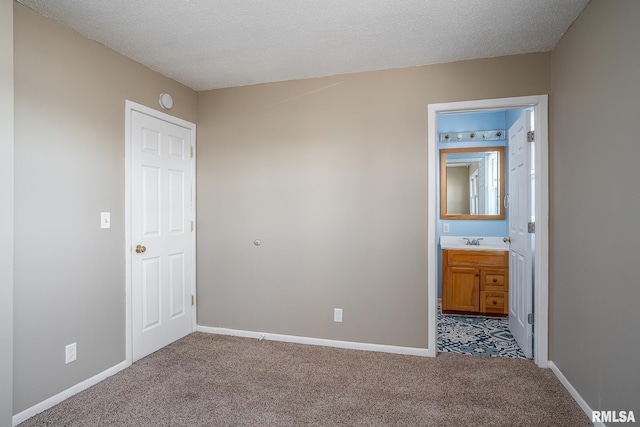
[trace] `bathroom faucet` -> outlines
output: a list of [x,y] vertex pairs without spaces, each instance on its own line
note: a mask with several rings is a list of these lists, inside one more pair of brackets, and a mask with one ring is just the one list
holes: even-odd
[[479,246],[480,244],[480,240],[483,240],[483,238],[471,239],[464,237],[463,238],[465,241],[466,239],[466,245],[470,245]]

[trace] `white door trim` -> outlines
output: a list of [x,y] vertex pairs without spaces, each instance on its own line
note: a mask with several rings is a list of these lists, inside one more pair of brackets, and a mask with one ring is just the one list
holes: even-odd
[[[132,159],[131,150],[132,145],[131,134],[132,112],[136,111],[190,130],[192,144],[194,148],[192,174],[192,209],[191,216],[196,224],[196,221],[196,124],[180,119],[126,99],[125,104],[125,215],[125,267],[126,283],[125,294],[126,301],[125,310],[126,314],[125,335],[126,365],[130,366],[133,360],[132,305],[132,271],[131,267],[132,261],[131,221],[132,207],[131,177],[132,173],[131,166]],[[192,234],[192,278],[191,289],[192,295],[196,296],[196,235],[195,230]],[[192,330],[196,331],[197,317],[197,312],[195,304],[192,308]]]
[[437,158],[437,114],[446,113],[533,107],[536,130],[535,159],[536,180],[535,185],[535,215],[536,219],[534,301],[535,324],[534,345],[534,359],[537,366],[544,368],[548,367],[548,320],[549,316],[548,305],[549,229],[549,180],[548,157],[548,95],[529,96],[432,104],[428,105],[427,177],[428,199],[427,213],[428,325],[428,356],[436,357],[437,351],[437,239],[437,220],[438,216],[436,198],[438,193],[436,184]]

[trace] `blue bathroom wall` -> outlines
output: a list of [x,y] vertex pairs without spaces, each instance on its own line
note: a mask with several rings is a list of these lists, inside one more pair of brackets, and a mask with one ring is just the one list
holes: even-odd
[[[506,129],[507,116],[512,111],[497,111],[438,115],[437,122],[437,132],[461,132],[479,130]],[[449,223],[450,232],[445,235],[452,236],[465,236],[471,234],[478,236],[507,236],[508,220],[442,220],[438,217],[438,239],[443,233],[443,223]],[[493,146],[507,146],[507,139],[496,141],[454,142],[438,142],[437,146],[438,150],[448,148],[484,147]],[[440,178],[439,161],[438,165],[437,180],[437,188],[440,188],[439,176]],[[438,196],[437,201],[437,208],[440,213],[440,200]]]
[[[463,132],[485,130],[494,130],[501,129],[508,130],[507,121],[508,115],[512,125],[522,111],[521,109],[513,119],[511,110],[507,111],[498,111],[452,114],[446,114],[438,115],[437,122],[437,131],[438,135],[443,132]],[[508,217],[503,220],[443,220],[439,218],[440,206],[440,198],[437,196],[437,210],[438,214],[437,229],[437,241],[442,235],[451,236],[474,236],[503,237],[508,235]],[[496,141],[453,142],[437,143],[438,153],[441,149],[452,148],[502,146],[507,146],[507,139]],[[438,242],[438,297],[441,298],[442,292],[442,262],[440,246]],[[436,189],[440,189],[440,173],[438,160],[437,183]],[[449,223],[449,232],[444,234],[443,227],[444,223]]]
[[514,109],[510,110],[506,110],[506,117],[505,121],[506,125],[505,124],[507,132],[508,131],[518,118],[526,111],[529,111],[526,109]]
[[482,130],[505,129],[506,117],[507,111],[501,111],[478,112],[464,113],[440,114],[437,119],[438,133],[445,132],[462,132],[476,130]]

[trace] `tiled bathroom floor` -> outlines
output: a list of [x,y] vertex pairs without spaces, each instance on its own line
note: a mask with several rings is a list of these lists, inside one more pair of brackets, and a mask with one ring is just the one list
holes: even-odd
[[524,354],[509,331],[508,318],[500,318],[476,316],[453,315],[441,314],[441,307],[438,307],[438,334],[437,341],[438,351],[465,354],[526,359]]

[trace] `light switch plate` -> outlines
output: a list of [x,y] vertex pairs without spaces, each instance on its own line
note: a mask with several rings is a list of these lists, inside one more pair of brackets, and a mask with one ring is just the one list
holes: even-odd
[[101,228],[105,229],[109,229],[110,227],[110,212],[101,212]]

